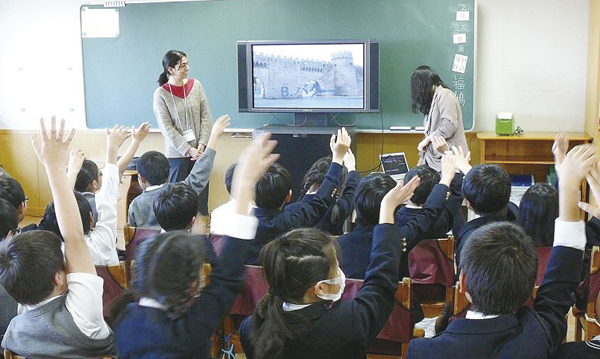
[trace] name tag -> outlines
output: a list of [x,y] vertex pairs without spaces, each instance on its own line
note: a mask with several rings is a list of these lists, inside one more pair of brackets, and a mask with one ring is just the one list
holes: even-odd
[[194,141],[196,138],[196,137],[193,130],[191,129],[187,130],[183,133],[183,138],[188,142]]

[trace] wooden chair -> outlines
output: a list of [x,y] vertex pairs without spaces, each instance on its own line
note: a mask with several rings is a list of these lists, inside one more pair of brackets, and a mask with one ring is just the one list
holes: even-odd
[[454,257],[454,237],[450,236],[446,238],[422,240],[409,254],[409,266],[410,276],[412,280],[412,287],[415,297],[419,299],[424,310],[439,315],[445,305],[452,306],[453,292],[452,288],[455,280]]
[[112,301],[121,295],[128,287],[129,281],[129,277],[125,262],[120,262],[119,265],[109,266],[96,266],[97,275],[103,279],[103,309],[105,320],[111,325],[110,314],[110,305]]
[[[234,353],[244,353],[242,348],[238,330],[243,319],[251,315],[261,299],[268,293],[269,286],[264,277],[263,268],[259,266],[246,265],[246,279],[243,287],[237,296],[229,315],[226,318],[224,324],[224,333],[228,340],[228,344],[233,346]],[[225,348],[229,350],[231,348]]]
[[18,355],[14,353],[7,349],[4,349],[4,358],[7,359],[26,359],[25,357]]
[[[409,341],[414,338],[419,338],[424,336],[424,330],[414,328],[414,321],[412,313],[413,298],[412,285],[412,280],[409,278],[404,278],[399,284],[395,294],[395,298],[396,304],[387,322],[371,346],[367,351],[369,357],[386,358],[406,358]],[[362,286],[363,280],[349,278],[346,281],[346,287],[342,299],[345,300],[350,300],[355,297]]]
[[128,274],[129,278],[131,278],[133,272],[131,267],[131,263],[134,258],[135,248],[136,250],[137,245],[147,238],[153,235],[160,233],[160,229],[146,228],[139,228],[130,226],[126,223],[123,229],[125,242],[126,256],[126,267]]
[[589,271],[585,284],[585,309],[583,313],[579,313],[576,317],[575,340],[590,340],[594,337],[600,334],[600,247],[594,246],[591,250]]

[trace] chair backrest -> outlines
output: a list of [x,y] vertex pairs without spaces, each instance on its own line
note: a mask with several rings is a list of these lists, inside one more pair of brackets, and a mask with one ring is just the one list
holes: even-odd
[[600,247],[594,246],[592,249],[590,259],[589,282],[586,295],[586,314],[587,318],[594,319],[600,323]]
[[130,276],[132,272],[131,269],[131,262],[134,258],[135,249],[143,240],[153,235],[160,233],[160,229],[148,228],[139,228],[130,226],[126,223],[123,229],[124,233],[125,244],[126,254],[126,267]]
[[454,237],[450,236],[447,238],[421,240],[417,246],[410,251],[408,260],[410,275],[413,284],[440,284],[446,287],[452,287],[455,281],[454,260]]
[[[411,340],[414,327],[414,321],[412,313],[412,302],[413,298],[412,291],[412,282],[410,278],[403,278],[398,287],[395,294],[395,298],[396,304],[392,312],[385,325],[382,329],[377,338],[402,343],[407,343]],[[357,279],[347,278],[344,292],[342,296],[342,300],[351,300],[355,298],[363,284],[363,280]]]
[[263,268],[259,266],[246,265],[246,279],[244,285],[238,294],[230,312],[233,315],[251,316],[258,303],[267,293],[269,289],[269,286],[264,276]]
[[551,253],[552,247],[539,247],[535,250],[537,251],[538,265],[538,269],[536,281],[536,286],[541,285]]
[[96,266],[97,275],[102,278],[104,282],[103,287],[103,309],[104,317],[108,319],[110,316],[110,305],[114,299],[118,297],[128,288],[129,278],[125,262],[120,262],[119,265],[109,266]]
[[4,358],[7,359],[26,359],[25,357],[15,354],[9,350],[8,349],[4,349]]

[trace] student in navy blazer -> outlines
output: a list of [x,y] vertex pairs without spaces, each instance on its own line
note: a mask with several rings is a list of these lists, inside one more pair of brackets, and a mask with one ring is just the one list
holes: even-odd
[[[343,232],[343,225],[346,220],[354,210],[354,195],[358,184],[361,178],[359,173],[356,170],[356,159],[350,148],[344,157],[343,164],[347,171],[341,181],[344,183],[340,187],[339,197],[331,207],[327,211],[322,218],[314,227],[325,231],[335,235],[341,235]],[[315,197],[318,189],[321,185],[328,169],[331,163],[331,157],[325,157],[316,161],[305,175],[304,182],[304,190],[306,192],[300,201],[289,204],[285,207],[285,211],[291,213],[297,212]]]
[[398,263],[402,252],[399,228],[393,224],[394,209],[411,194],[418,182],[416,178],[403,187],[398,186],[389,192],[382,202],[380,224],[375,227],[371,260],[364,283],[354,300],[338,302],[344,289],[345,277],[339,266],[336,241],[326,232],[310,228],[294,230],[269,243],[261,253],[261,263],[265,270],[265,276],[270,287],[269,293],[263,298],[252,316],[245,319],[240,328],[240,336],[245,354],[249,358],[289,359],[298,358],[364,358],[371,339],[375,338],[385,323],[393,308],[395,291],[398,283]]
[[465,245],[462,254],[463,259],[460,265],[459,290],[464,293],[473,305],[473,311],[469,311],[465,319],[457,319],[450,323],[445,331],[429,339],[414,339],[409,346],[409,358],[516,358],[534,359],[539,358],[553,358],[566,334],[567,326],[565,317],[572,303],[572,293],[579,281],[579,273],[585,241],[585,223],[581,221],[578,206],[578,196],[580,184],[597,161],[594,148],[590,146],[579,146],[570,152],[557,170],[560,177],[560,204],[559,217],[556,221],[554,246],[542,285],[539,290],[533,308],[522,306],[531,295],[537,274],[537,259],[534,243],[519,226],[506,222],[491,223],[476,230]]
[[484,225],[490,223],[501,221],[514,221],[518,219],[518,208],[509,201],[511,190],[511,184],[509,175],[502,167],[495,165],[485,164],[475,166],[466,173],[462,186],[463,194],[468,203],[468,207],[474,211],[479,217],[472,220],[464,224],[458,232],[456,239],[456,264],[460,266],[461,251],[474,231]]
[[[210,339],[229,311],[244,281],[245,273],[244,261],[248,247],[247,243],[253,239],[258,222],[256,218],[247,213],[254,194],[256,182],[277,157],[269,154],[275,146],[275,141],[267,141],[269,136],[263,136],[253,142],[242,154],[235,173],[232,190],[237,200],[228,230],[225,247],[220,258],[221,264],[210,274],[210,283],[202,289],[204,281],[202,274],[203,256],[202,241],[181,231],[169,232],[152,237],[143,242],[136,252],[136,270],[132,288],[113,303],[112,313],[115,319],[115,334],[119,358],[210,358]],[[139,302],[131,301],[138,296]]]
[[338,133],[331,138],[330,146],[332,150],[332,162],[322,184],[313,199],[305,204],[301,209],[293,213],[282,211],[282,207],[291,198],[291,179],[288,171],[279,164],[275,164],[269,168],[257,184],[254,214],[259,220],[255,241],[251,244],[250,254],[247,260],[247,264],[257,264],[260,251],[263,246],[280,235],[294,228],[310,227],[317,223],[335,202],[342,169],[343,158],[350,146],[351,138],[343,127]]

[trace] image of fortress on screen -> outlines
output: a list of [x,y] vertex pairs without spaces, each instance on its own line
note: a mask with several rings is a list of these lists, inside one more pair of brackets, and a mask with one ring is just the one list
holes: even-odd
[[296,108],[300,105],[305,108],[355,108],[359,109],[363,107],[363,79],[364,75],[363,66],[363,44],[352,44],[350,45],[295,45],[286,50],[283,46],[254,46],[253,53],[254,108]]

